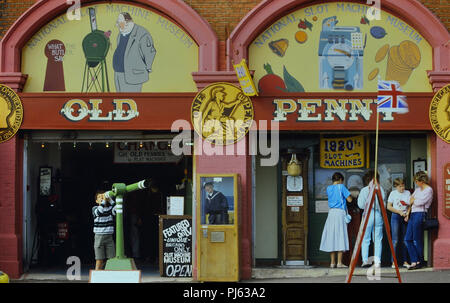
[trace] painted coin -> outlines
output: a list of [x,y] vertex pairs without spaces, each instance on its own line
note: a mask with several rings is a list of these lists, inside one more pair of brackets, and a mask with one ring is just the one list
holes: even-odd
[[407,40],[401,42],[398,49],[400,60],[407,66],[412,69],[413,69],[417,68],[420,63],[421,59],[421,54],[419,49],[415,43]]
[[306,43],[307,37],[307,33],[303,31],[297,31],[295,35],[295,38],[298,43],[303,44],[305,41]]
[[385,58],[386,55],[389,50],[389,44],[384,44],[377,52],[375,58],[375,62],[377,62],[377,63],[381,61]]
[[191,107],[191,120],[195,130],[203,139],[217,145],[224,145],[233,144],[245,137],[253,121],[254,113],[251,99],[243,93],[241,89],[229,83],[223,82],[218,82],[210,85],[201,90],[195,97]]
[[450,144],[450,83],[437,92],[434,96],[431,102],[429,110],[429,116],[430,122],[436,134],[445,142]]
[[6,141],[10,139],[16,134],[20,127],[22,123],[23,117],[23,109],[21,101],[18,95],[10,87],[0,84],[0,143]]
[[379,68],[376,68],[374,69],[370,72],[368,76],[368,80],[370,80],[370,81],[374,79],[378,74],[379,72]]
[[399,51],[399,46],[396,45],[396,46],[391,47],[389,51],[389,58],[388,65],[390,65],[394,68],[398,70],[410,70],[410,68],[406,65],[403,62],[400,58]]

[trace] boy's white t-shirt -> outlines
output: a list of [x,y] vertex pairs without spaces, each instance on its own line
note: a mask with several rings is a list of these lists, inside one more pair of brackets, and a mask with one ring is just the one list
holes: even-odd
[[[406,190],[402,193],[398,192],[397,190],[393,190],[390,194],[388,200],[389,203],[392,203],[393,207],[397,210],[402,211],[406,211],[407,207],[410,203],[410,199],[411,193],[407,190]],[[407,204],[408,205],[402,205],[401,201]]]

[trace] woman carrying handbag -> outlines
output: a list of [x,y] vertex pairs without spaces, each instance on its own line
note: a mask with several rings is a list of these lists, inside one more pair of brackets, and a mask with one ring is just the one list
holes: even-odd
[[[343,185],[344,178],[341,173],[335,172],[332,177],[333,185],[327,186],[327,191],[329,211],[322,235],[320,247],[320,251],[330,252],[331,262],[329,267],[333,268],[337,267],[342,268],[348,267],[341,263],[342,261],[343,252],[349,250],[349,244],[346,218],[348,214],[346,211],[346,202],[352,202],[352,198],[350,193],[347,188]],[[337,254],[337,265],[336,262],[336,252]]]

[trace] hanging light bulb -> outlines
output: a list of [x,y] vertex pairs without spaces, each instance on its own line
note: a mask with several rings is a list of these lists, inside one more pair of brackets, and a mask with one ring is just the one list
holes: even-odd
[[74,140],[73,144],[73,148],[76,148],[76,142]]
[[106,142],[106,148],[109,148],[109,144],[110,143]]
[[142,148],[143,146],[143,142],[141,141],[139,145],[139,148]]
[[45,148],[45,143],[43,141],[41,144],[41,148]]

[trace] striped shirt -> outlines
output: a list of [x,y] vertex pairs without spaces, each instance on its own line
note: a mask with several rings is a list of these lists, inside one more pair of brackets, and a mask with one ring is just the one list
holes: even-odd
[[116,214],[115,202],[112,200],[108,206],[104,201],[100,205],[92,207],[92,211],[94,218],[94,228],[93,230],[95,234],[114,234],[114,217]]

